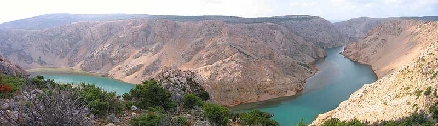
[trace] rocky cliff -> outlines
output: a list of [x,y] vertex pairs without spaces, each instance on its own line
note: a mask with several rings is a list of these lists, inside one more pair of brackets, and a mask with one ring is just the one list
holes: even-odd
[[350,120],[356,118],[365,122],[373,123],[390,120],[395,120],[406,117],[415,112],[423,111],[427,112],[429,107],[438,100],[437,90],[438,78],[438,22],[419,21],[407,20],[393,20],[385,23],[375,28],[363,39],[356,43],[353,43],[347,46],[344,54],[356,60],[372,65],[377,71],[380,79],[371,84],[367,84],[351,95],[349,99],[343,102],[335,109],[323,114],[320,114],[312,124],[318,125],[330,118],[338,118],[341,120]]
[[368,31],[382,23],[387,20],[391,20],[387,18],[375,18],[361,17],[359,18],[355,18],[345,21],[344,21],[333,23],[336,29],[337,29],[341,32],[347,36],[350,42],[354,42],[358,40],[367,35]]
[[[242,103],[259,101],[284,96],[293,95],[304,88],[303,84],[305,79],[311,76],[315,71],[308,64],[319,58],[324,57],[324,51],[320,48],[325,42],[327,46],[340,45],[338,40],[343,40],[342,36],[337,35],[331,36],[331,32],[336,32],[330,23],[318,17],[308,16],[288,16],[284,17],[262,18],[255,20],[249,19],[235,20],[231,17],[219,20],[197,20],[179,17],[171,20],[163,19],[143,19],[108,21],[79,22],[41,30],[0,30],[0,53],[25,68],[52,67],[68,67],[93,72],[97,72],[110,77],[133,83],[140,83],[143,79],[153,77],[165,66],[175,67],[184,70],[191,70],[197,72],[204,80],[204,88],[211,94],[214,101],[226,105],[236,105]],[[302,27],[305,23],[322,34],[314,36],[309,33],[299,35],[294,27]],[[324,41],[337,42],[333,44]],[[326,38],[319,39],[319,35]]]
[[292,20],[284,22],[282,22],[282,25],[288,28],[292,32],[304,38],[304,40],[311,42],[314,42],[314,44],[322,48],[330,48],[335,47],[342,46],[350,42],[346,36],[333,25],[328,21],[324,19],[320,18],[312,18],[314,19],[306,20]]
[[19,66],[11,62],[7,59],[1,55],[0,56],[0,72],[9,76],[14,76],[27,77],[29,74]]
[[384,23],[372,29],[367,35],[367,36],[355,43],[348,44],[345,49],[343,53],[344,55],[353,60],[366,64],[370,64],[377,75],[380,78],[387,74],[404,65],[411,61],[419,56],[422,49],[432,43],[436,33],[436,28],[429,25],[434,25],[434,23],[430,23],[426,21],[408,20],[392,20]]

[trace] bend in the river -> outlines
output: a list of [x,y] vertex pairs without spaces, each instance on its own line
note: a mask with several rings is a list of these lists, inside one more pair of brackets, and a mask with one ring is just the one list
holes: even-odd
[[[319,114],[331,110],[338,106],[340,102],[345,100],[354,92],[367,83],[371,83],[376,80],[376,76],[373,72],[370,66],[357,63],[346,58],[339,53],[343,51],[343,47],[338,47],[334,48],[326,49],[327,57],[316,62],[315,65],[319,70],[314,76],[306,80],[306,89],[297,95],[279,100],[270,101],[248,104],[234,107],[233,110],[244,110],[259,109],[274,114],[274,119],[280,123],[280,125],[296,125],[302,120],[306,123],[310,123]],[[102,88],[109,91],[116,91],[118,95],[128,92],[134,85],[111,79],[97,76],[74,74],[58,74],[39,72],[48,79],[53,79],[57,82],[66,83],[74,83],[76,84],[82,82],[89,83],[93,83]]]

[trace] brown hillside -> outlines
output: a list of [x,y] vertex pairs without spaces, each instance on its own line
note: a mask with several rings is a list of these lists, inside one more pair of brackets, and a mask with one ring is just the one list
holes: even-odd
[[[318,32],[336,32],[329,22],[312,18],[307,19],[288,17],[287,20],[298,20],[271,23],[267,22],[261,23],[228,23],[221,21],[208,20],[196,21],[175,21],[159,19],[146,19],[111,21],[82,22],[41,30],[12,30],[0,31],[0,53],[27,69],[42,67],[62,67],[73,68],[93,72],[97,72],[110,77],[133,83],[139,83],[145,79],[153,77],[165,66],[176,67],[180,69],[197,71],[205,80],[205,89],[212,94],[213,100],[225,105],[234,105],[242,103],[259,101],[284,96],[293,95],[304,88],[303,84],[305,79],[309,77],[316,71],[307,65],[316,59],[324,56],[323,50],[315,45],[323,41],[338,42],[327,46],[341,45],[341,41],[333,40],[343,40],[342,36],[332,36],[326,33],[316,36],[305,36],[311,34],[304,34],[298,35],[294,33],[296,29],[290,29],[295,24],[300,26],[306,23],[310,27],[320,27]],[[315,41],[311,38],[319,38],[323,36],[327,38]]]

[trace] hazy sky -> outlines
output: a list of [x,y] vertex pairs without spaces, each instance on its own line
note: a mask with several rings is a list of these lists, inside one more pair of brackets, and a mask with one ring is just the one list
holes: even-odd
[[329,20],[344,20],[352,18],[364,16],[373,17],[387,17],[410,16],[417,16],[438,15],[438,0],[4,0],[0,2],[0,23],[44,14],[55,13],[93,14],[110,13],[148,14],[177,15],[225,15],[247,17],[259,17],[285,15],[300,14],[313,15],[320,16]]

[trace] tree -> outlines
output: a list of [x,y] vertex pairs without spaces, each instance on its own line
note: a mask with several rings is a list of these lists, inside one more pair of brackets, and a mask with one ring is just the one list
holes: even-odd
[[255,125],[272,126],[278,126],[279,124],[279,123],[269,118],[273,117],[273,115],[269,113],[260,111],[261,110],[254,110],[247,113],[242,113],[240,117],[240,118],[243,122],[243,124],[248,125]]
[[133,126],[157,126],[160,122],[163,116],[161,113],[149,112],[146,114],[144,114],[138,117],[135,117],[130,120],[129,124]]
[[170,99],[171,93],[166,90],[159,85],[158,86],[157,82],[152,80],[153,81],[145,81],[141,84],[130,90],[130,97],[135,105],[140,108],[145,109],[149,107],[154,107],[158,106],[162,107],[167,110],[171,108],[175,107],[175,105]]
[[205,117],[207,118],[212,122],[218,125],[227,125],[229,117],[231,113],[231,111],[227,108],[219,105],[207,103],[205,103],[203,107]]
[[80,86],[80,95],[82,99],[88,106],[88,107],[92,113],[100,117],[101,117],[105,116],[111,113],[117,114],[121,112],[123,108],[122,104],[121,103],[117,97],[115,92],[108,92],[101,89],[101,88],[97,87],[93,84],[90,85],[82,83]]
[[201,106],[202,104],[202,99],[198,97],[193,94],[189,93],[189,94],[184,95],[183,100],[183,104],[184,108],[191,109],[192,109],[196,106]]

